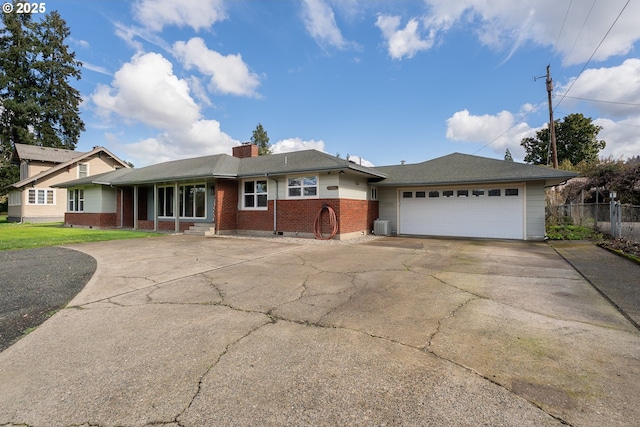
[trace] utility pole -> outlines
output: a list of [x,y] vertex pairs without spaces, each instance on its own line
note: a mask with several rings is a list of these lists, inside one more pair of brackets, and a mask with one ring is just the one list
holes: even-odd
[[549,117],[550,117],[549,126],[550,140],[552,152],[553,168],[558,169],[557,147],[556,143],[555,126],[553,114],[552,98],[553,84],[550,72],[550,65],[548,65],[546,69],[547,70],[546,77],[546,88],[548,93],[548,97]]

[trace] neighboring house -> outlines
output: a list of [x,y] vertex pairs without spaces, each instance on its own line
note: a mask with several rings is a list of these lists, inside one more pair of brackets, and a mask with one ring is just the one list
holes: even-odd
[[12,161],[20,165],[20,181],[9,186],[8,203],[8,222],[38,222],[63,221],[67,210],[67,190],[63,188],[56,188],[52,186],[71,180],[107,172],[120,168],[130,168],[127,164],[103,147],[96,147],[89,152],[85,152],[21,144],[15,144]]
[[[544,188],[572,178],[576,173],[455,153],[423,163],[380,167],[366,167],[314,150],[259,156],[255,145],[247,144],[233,148],[233,156],[224,154],[167,162],[138,169],[120,170],[58,184],[69,189],[69,208],[64,221],[70,226],[101,226],[114,223],[119,227],[183,231],[197,224],[214,227],[217,234],[236,233],[314,237],[314,221],[320,216],[322,235],[329,235],[329,215],[322,211],[326,205],[334,209],[337,219],[337,238],[343,239],[371,233],[376,219],[388,221],[393,234],[478,237],[538,240],[544,238]],[[79,206],[75,198],[79,191],[84,195],[84,206]]]

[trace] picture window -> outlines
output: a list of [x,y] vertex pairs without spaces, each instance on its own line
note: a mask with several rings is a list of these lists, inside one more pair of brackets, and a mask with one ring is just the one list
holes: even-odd
[[306,197],[313,198],[318,196],[318,176],[305,176],[303,177],[296,177],[288,178],[287,185],[288,183],[288,197],[296,198],[299,197]]

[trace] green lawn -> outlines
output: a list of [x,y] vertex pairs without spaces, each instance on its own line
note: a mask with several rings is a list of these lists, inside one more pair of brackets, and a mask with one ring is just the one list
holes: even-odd
[[75,243],[138,238],[157,236],[162,235],[159,233],[135,231],[115,230],[105,230],[62,227],[61,223],[32,224],[28,223],[23,224],[9,223],[7,221],[6,215],[0,215],[0,250],[22,249],[61,245]]

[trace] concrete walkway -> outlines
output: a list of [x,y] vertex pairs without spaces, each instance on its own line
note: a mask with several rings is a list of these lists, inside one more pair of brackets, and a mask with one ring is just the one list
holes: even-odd
[[93,426],[354,425],[626,426],[640,424],[640,332],[546,243],[384,238],[364,244],[293,244],[276,241],[178,236],[95,243],[70,246],[96,257],[97,272],[81,293],[65,308],[0,355],[0,425],[57,426]]
[[551,242],[552,247],[575,268],[597,289],[618,308],[621,313],[640,330],[640,265],[596,246],[590,242],[584,241],[575,242],[567,241]]

